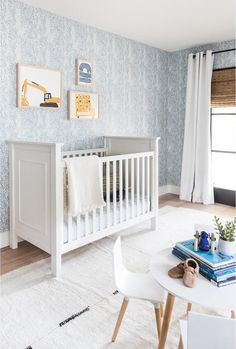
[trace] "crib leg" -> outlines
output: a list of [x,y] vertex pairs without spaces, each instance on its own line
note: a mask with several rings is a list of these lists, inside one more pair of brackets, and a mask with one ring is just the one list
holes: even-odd
[[56,252],[51,254],[51,267],[52,275],[57,278],[59,278],[61,275],[61,253],[58,253],[56,250]]
[[156,232],[158,225],[158,218],[157,217],[153,217],[152,219],[151,217],[151,230],[155,230]]
[[10,248],[14,249],[18,248],[18,237],[15,233],[14,230],[11,230],[10,233]]

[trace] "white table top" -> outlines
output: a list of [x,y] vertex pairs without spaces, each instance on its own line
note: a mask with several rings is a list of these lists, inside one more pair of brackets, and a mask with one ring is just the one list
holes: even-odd
[[181,260],[171,254],[171,249],[166,249],[159,252],[155,255],[153,257],[150,264],[150,270],[152,275],[157,282],[167,291],[173,295],[182,299],[190,303],[197,304],[211,308],[226,310],[236,310],[236,284],[225,286],[220,288],[214,285],[209,281],[200,275],[197,277],[196,282],[194,288],[189,288],[184,285],[182,279],[174,279],[168,276],[168,270],[174,266],[181,262]]

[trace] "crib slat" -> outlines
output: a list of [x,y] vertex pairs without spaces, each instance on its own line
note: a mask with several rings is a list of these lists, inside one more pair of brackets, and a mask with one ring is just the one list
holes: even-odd
[[106,199],[107,215],[107,229],[110,225],[110,164],[109,159],[106,163]]
[[79,240],[79,236],[80,237],[82,236],[81,227],[81,221],[80,216],[79,214],[76,218],[76,228],[77,234],[76,239]]
[[137,171],[136,176],[136,183],[137,199],[137,216],[141,215],[140,214],[140,173],[139,158],[137,158],[136,161],[136,167]]
[[87,212],[85,215],[85,235],[88,235],[90,231],[89,226],[89,215]]
[[92,214],[92,233],[95,233],[96,231],[96,209],[93,209]]
[[100,215],[99,214],[100,218],[100,230],[102,230],[104,226],[104,214],[103,207],[101,207],[99,211]]
[[131,217],[134,218],[134,158],[132,158],[131,161]]
[[145,157],[142,157],[142,214],[146,213],[145,212]]
[[[150,158],[148,155],[147,160],[147,178],[146,176],[147,180],[147,199],[149,204],[150,202]],[[148,212],[150,209],[150,203],[148,206]]]
[[71,217],[68,213],[68,242],[71,242],[72,240],[72,228],[73,230],[72,221],[72,215]]
[[125,160],[125,203],[126,217],[126,221],[128,221],[129,217],[129,205],[128,207],[129,200],[128,183],[128,161],[130,160],[126,159]]
[[119,205],[120,213],[120,224],[123,220],[123,167],[122,169],[123,165],[123,161],[121,160],[119,160],[119,201],[120,207]]
[[117,207],[116,198],[117,194],[116,196],[116,161],[113,161],[113,225],[117,224],[116,223],[117,216],[117,212],[116,207]]

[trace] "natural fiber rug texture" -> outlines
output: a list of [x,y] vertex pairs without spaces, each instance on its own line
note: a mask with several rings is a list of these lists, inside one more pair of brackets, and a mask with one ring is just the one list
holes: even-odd
[[[23,349],[29,347],[36,349],[148,349],[157,348],[157,339],[153,306],[147,302],[130,300],[116,343],[111,343],[111,338],[122,300],[122,296],[114,292],[116,289],[113,281],[112,268],[112,249],[116,236],[112,236],[69,253],[63,257],[62,274],[61,279],[53,279],[50,274],[50,258],[29,265],[4,275],[1,280],[0,325],[0,335],[1,349]],[[159,211],[159,226],[158,231],[150,231],[149,223],[143,223],[126,231],[122,232],[122,245],[125,264],[131,271],[148,271],[151,256],[166,247],[171,247],[175,241],[191,237],[194,223],[211,224],[213,215],[196,210],[170,207],[166,206]],[[186,304],[182,301],[176,300],[166,346],[167,349],[177,348],[179,335],[179,320],[185,316],[186,310]],[[195,311],[217,314],[217,310],[202,309],[198,306],[193,306]],[[66,321],[69,317],[70,321]]]

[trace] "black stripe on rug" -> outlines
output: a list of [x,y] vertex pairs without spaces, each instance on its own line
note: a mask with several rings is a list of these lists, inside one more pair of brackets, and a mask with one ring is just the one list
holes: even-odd
[[74,314],[63,321],[59,323],[60,328],[61,327],[68,323],[69,322],[77,317],[78,317],[84,313],[90,310],[90,307],[88,306],[79,312]]

